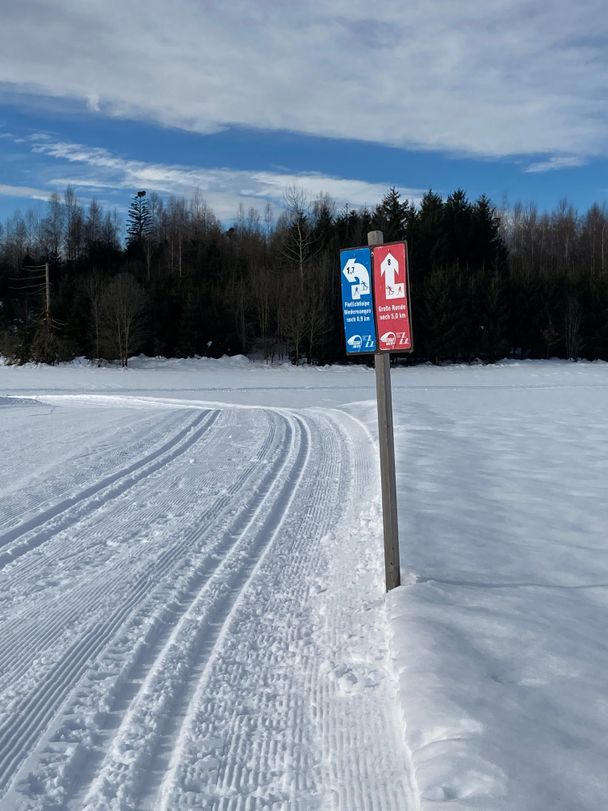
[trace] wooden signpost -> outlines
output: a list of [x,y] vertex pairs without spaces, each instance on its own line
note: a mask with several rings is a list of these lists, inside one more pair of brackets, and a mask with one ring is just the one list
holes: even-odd
[[[352,272],[352,285],[342,283],[342,298],[347,354],[375,353],[375,367],[383,520],[386,590],[390,590],[401,584],[392,400],[390,368],[390,352],[413,352],[407,254],[407,245],[403,242],[384,244],[382,231],[368,232],[368,250],[371,254],[371,285],[373,292],[373,316],[365,325],[368,333],[375,328],[377,334],[365,341],[358,333],[353,320],[353,299],[359,301],[362,294],[360,279]],[[349,281],[349,272],[354,267],[352,255],[356,255],[360,263],[364,260],[363,247],[341,252],[341,275]]]

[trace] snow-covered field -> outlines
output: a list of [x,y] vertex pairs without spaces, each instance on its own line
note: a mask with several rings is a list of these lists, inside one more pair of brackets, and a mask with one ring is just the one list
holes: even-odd
[[608,364],[504,363],[495,366],[399,369],[393,371],[403,586],[384,598],[373,371],[360,367],[312,369],[269,367],[236,359],[171,361],[136,359],[128,371],[75,364],[57,368],[0,368],[0,809],[143,809],[407,811],[436,808],[533,811],[604,808],[608,791]]

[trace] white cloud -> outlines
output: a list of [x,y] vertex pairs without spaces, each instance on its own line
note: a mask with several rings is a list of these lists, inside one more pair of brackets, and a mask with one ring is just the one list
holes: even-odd
[[584,158],[577,156],[554,156],[546,160],[533,163],[528,166],[524,171],[527,173],[540,173],[567,168],[572,168],[579,167],[585,164]]
[[12,197],[48,201],[49,198],[52,192],[47,190],[47,191],[37,188],[25,186],[20,186],[4,184],[0,183],[0,195]]
[[[147,0],[146,4],[117,0],[95,3],[78,0],[24,0],[4,4],[0,34],[0,79],[15,89],[77,99],[106,114],[141,118],[205,133],[232,124],[490,156],[537,154],[582,156],[607,153],[608,18],[603,0],[550,0],[541,4],[534,0],[388,0],[372,6],[363,0],[298,0],[267,0],[263,2],[211,0]],[[44,31],[32,48],[31,30]]]
[[[142,189],[189,198],[199,191],[220,219],[227,220],[235,216],[239,206],[262,208],[268,201],[281,208],[286,190],[294,186],[302,190],[310,200],[322,193],[329,194],[338,206],[348,204],[355,207],[376,205],[388,188],[389,183],[373,183],[321,174],[302,174],[289,172],[251,171],[222,168],[211,169],[137,161],[121,158],[102,148],[90,148],[80,144],[52,141],[43,133],[32,145],[32,151],[56,159],[57,169],[47,181],[56,189],[63,190],[67,185],[90,190],[133,190]],[[422,195],[422,190],[401,188],[402,195],[416,203]]]

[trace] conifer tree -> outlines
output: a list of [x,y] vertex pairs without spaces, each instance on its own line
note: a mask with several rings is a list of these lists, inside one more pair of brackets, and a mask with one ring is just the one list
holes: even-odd
[[400,193],[395,187],[391,187],[386,193],[374,212],[374,224],[377,229],[383,231],[384,242],[392,242],[406,239],[411,212],[411,208],[408,200],[402,201]]
[[471,268],[470,255],[471,241],[473,230],[473,214],[472,207],[462,189],[458,189],[449,195],[444,205],[443,214],[443,227],[445,243],[445,261],[448,266],[458,265],[462,268]]
[[470,258],[472,265],[475,269],[493,269],[501,272],[505,269],[508,252],[500,231],[500,222],[495,210],[487,196],[483,194],[475,203],[472,212],[472,228],[470,252]]
[[152,225],[152,218],[149,205],[146,196],[146,192],[142,190],[136,193],[129,207],[126,231],[127,231],[127,243],[129,248],[142,245],[146,239],[150,237]]
[[424,195],[412,224],[410,242],[410,258],[412,278],[421,277],[426,273],[434,268],[445,266],[445,238],[443,226],[444,206],[442,198],[430,189]]

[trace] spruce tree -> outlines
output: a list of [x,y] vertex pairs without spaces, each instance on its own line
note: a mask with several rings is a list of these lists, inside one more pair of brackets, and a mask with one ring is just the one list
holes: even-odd
[[462,189],[458,189],[449,195],[444,205],[443,214],[443,228],[445,240],[445,261],[447,265],[452,266],[458,265],[462,268],[471,268],[471,262],[470,252],[473,234],[473,209]]
[[410,259],[412,279],[421,278],[428,272],[435,268],[445,266],[446,262],[446,256],[444,226],[444,204],[442,198],[431,190],[424,194],[410,229]]
[[129,248],[142,245],[146,239],[150,237],[152,228],[152,219],[145,191],[138,191],[134,197],[129,207],[126,231],[127,231],[127,244]]
[[472,266],[476,269],[491,269],[503,272],[506,266],[508,252],[500,231],[500,222],[495,210],[487,196],[483,194],[475,203],[473,209],[473,227],[470,251],[470,258]]
[[392,242],[406,239],[409,222],[411,215],[411,208],[408,200],[402,201],[400,193],[395,187],[391,187],[386,193],[374,212],[374,224],[377,229],[383,231],[384,242]]

